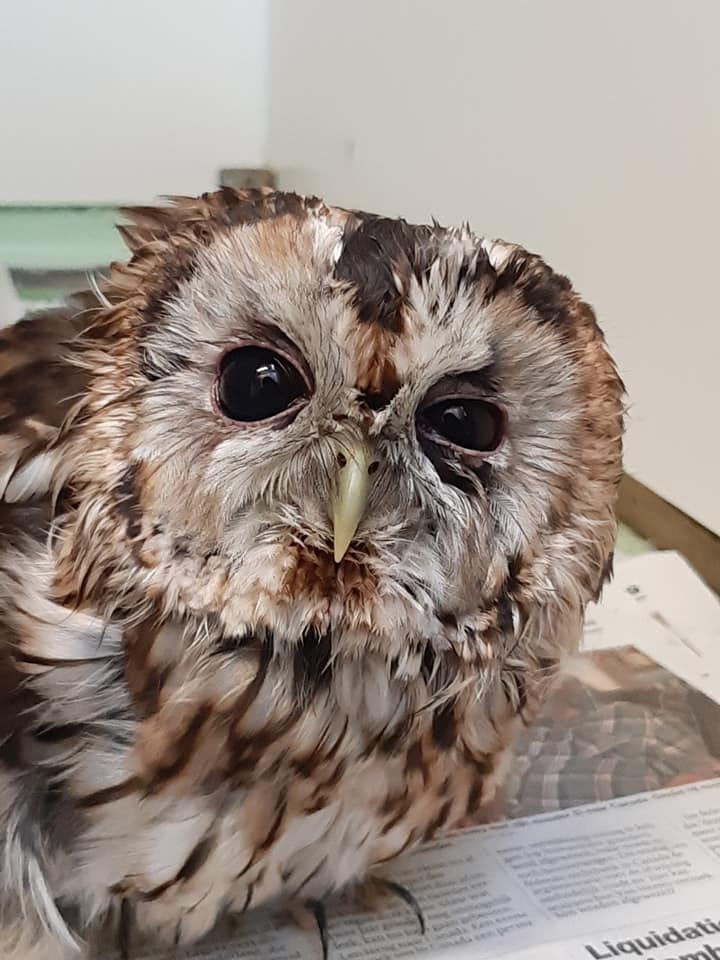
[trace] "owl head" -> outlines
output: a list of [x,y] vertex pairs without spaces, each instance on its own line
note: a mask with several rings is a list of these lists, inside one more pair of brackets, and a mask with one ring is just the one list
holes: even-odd
[[615,533],[614,504],[621,468],[622,387],[591,309],[538,257],[510,244],[479,238],[467,227],[422,226],[327,206],[320,200],[266,190],[222,191],[127,213],[133,223],[121,229],[133,256],[113,269],[72,348],[87,380],[45,459],[59,503],[56,525],[59,593],[75,602],[90,601],[114,617],[152,609],[162,617],[200,618],[229,638],[267,630],[279,644],[296,644],[309,635],[327,637],[337,655],[379,650],[396,663],[409,661],[429,646],[471,661],[489,657],[508,639],[550,659],[577,638],[584,606],[608,575]]

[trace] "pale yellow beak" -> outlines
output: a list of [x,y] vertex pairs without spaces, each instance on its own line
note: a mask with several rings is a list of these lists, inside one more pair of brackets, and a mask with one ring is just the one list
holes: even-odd
[[341,464],[338,473],[332,501],[332,508],[334,531],[334,557],[336,564],[342,560],[354,536],[365,509],[369,485],[368,472],[370,461],[369,453],[366,446],[363,442],[358,441],[343,449]]

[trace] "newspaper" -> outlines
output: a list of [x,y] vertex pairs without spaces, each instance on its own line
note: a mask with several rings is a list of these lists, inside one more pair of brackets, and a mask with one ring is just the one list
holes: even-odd
[[717,597],[693,571],[689,564],[675,552],[655,552],[633,558],[617,565],[614,580],[605,591],[601,604],[590,608],[586,623],[586,649],[603,649],[630,644],[647,653],[668,669],[720,703],[720,604]]
[[[341,901],[328,905],[330,960],[456,960],[502,956],[548,960],[720,960],[720,666],[720,604],[684,562],[674,554],[654,554],[624,562],[603,603],[589,614],[586,652],[568,661],[557,689],[533,728],[521,740],[497,820],[425,847],[388,867],[387,876],[412,892],[423,913],[426,929],[422,936],[415,915],[402,900],[389,897],[382,913],[357,913]],[[186,955],[196,960],[321,960],[318,933],[288,926],[279,915],[263,912],[242,918],[242,925],[222,942],[198,946]]]
[[[335,960],[376,960],[410,958],[459,960],[510,955],[605,960],[632,955],[650,960],[720,960],[720,781],[711,781],[607,803],[472,829],[451,840],[426,847],[396,867],[391,876],[412,891],[423,911],[427,928],[424,936],[419,934],[415,917],[402,902],[389,900],[386,911],[372,916],[330,911],[330,955]],[[199,948],[191,955],[199,960],[320,960],[319,940],[313,933],[281,926],[264,916],[239,931],[237,938],[219,947]]]

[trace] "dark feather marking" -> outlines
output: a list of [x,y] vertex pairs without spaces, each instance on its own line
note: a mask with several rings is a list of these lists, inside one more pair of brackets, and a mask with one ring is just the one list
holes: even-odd
[[[26,676],[19,670],[15,661],[2,643],[0,647],[0,702],[3,706],[0,710],[0,761],[10,767],[23,768],[23,736],[29,726],[28,713],[38,702],[25,682]],[[2,631],[5,641],[12,638],[12,626],[6,622],[2,622]]]
[[574,310],[572,306],[572,287],[567,277],[555,273],[541,258],[525,251],[514,251],[498,272],[488,264],[479,264],[480,271],[477,277],[478,281],[484,280],[487,284],[483,304],[487,305],[505,291],[514,291],[528,309],[533,310],[541,322],[558,324],[561,329],[574,329]]
[[496,602],[497,622],[498,629],[504,634],[508,634],[512,633],[514,629],[513,616],[513,608],[512,601],[507,591],[503,591],[498,598]]
[[141,784],[139,777],[133,776],[124,782],[99,790],[78,799],[78,807],[85,809],[96,807],[126,797],[140,788]]
[[131,464],[124,472],[114,489],[116,507],[119,514],[126,524],[126,530],[128,538],[133,540],[140,536],[141,530],[142,513],[137,493],[137,465]]
[[48,726],[42,727],[34,731],[33,735],[34,739],[40,742],[49,744],[58,743],[77,736],[83,731],[82,725],[75,723],[67,723],[53,726]]
[[438,830],[445,825],[452,806],[452,800],[448,799],[442,806],[439,812],[433,821],[429,825],[425,831],[423,838],[424,842],[431,840]]
[[218,220],[223,226],[249,225],[283,216],[291,216],[301,220],[312,206],[321,205],[321,201],[312,197],[305,198],[294,192],[276,192],[266,193],[259,189],[251,189],[238,191],[228,186],[224,186],[217,192],[222,204]]
[[470,818],[474,817],[477,813],[482,797],[482,780],[475,780],[469,792],[468,797],[466,811],[466,816]]
[[293,672],[295,695],[303,702],[308,702],[321,687],[327,687],[331,680],[331,669],[332,639],[329,630],[321,635],[314,629],[310,628],[305,631],[295,649],[293,661]]
[[388,794],[379,811],[381,816],[386,816],[396,811],[397,807],[408,799],[409,795],[409,791],[407,785],[401,794],[391,793]]
[[411,719],[407,718],[406,720],[398,722],[391,730],[389,723],[383,726],[381,730],[373,737],[369,741],[366,746],[361,755],[362,759],[367,759],[378,751],[390,756],[397,751],[409,731]]
[[230,784],[237,789],[244,784],[244,775],[252,774],[265,751],[284,736],[297,721],[300,715],[300,709],[296,708],[277,722],[268,725],[260,731],[244,735],[239,734],[236,726],[230,733],[228,737],[228,747],[231,753]]
[[44,666],[53,669],[62,669],[73,668],[78,666],[107,664],[112,662],[115,658],[108,655],[93,657],[79,658],[70,660],[46,657],[29,653],[30,652],[22,651],[17,654],[17,661],[38,666]]
[[423,771],[423,777],[425,776],[424,769],[422,744],[420,740],[417,740],[408,750],[406,756],[406,769],[408,772],[414,770]]
[[431,227],[410,225],[405,220],[384,218],[371,215],[351,216],[346,226],[342,252],[335,269],[336,278],[352,285],[354,289],[354,303],[362,323],[375,323],[394,334],[402,332],[404,295],[396,286],[394,274],[407,283],[412,273],[419,278],[426,272],[437,254],[436,233]]
[[483,776],[491,774],[494,768],[494,764],[492,755],[484,753],[475,754],[468,748],[466,743],[462,741],[462,752],[465,760],[474,770],[478,775]]
[[432,721],[432,733],[433,741],[440,750],[448,750],[455,746],[457,739],[457,721],[455,711],[455,704],[452,700],[443,703],[434,711]]
[[505,589],[509,596],[514,599],[514,596],[519,586],[519,579],[524,567],[524,561],[522,555],[518,553],[512,556],[508,562],[508,572],[505,584]]
[[386,834],[392,830],[399,822],[405,818],[412,805],[411,799],[408,792],[406,793],[400,802],[395,813],[383,826],[383,834]]
[[380,392],[365,391],[362,395],[361,400],[368,408],[374,411],[378,411],[388,406],[395,396],[400,388],[400,384],[385,378]]
[[347,760],[341,759],[336,765],[334,769],[324,781],[320,783],[318,788],[323,790],[330,789],[338,785],[347,768]]
[[207,860],[213,848],[213,837],[209,835],[199,841],[188,856],[177,875],[176,881],[184,881],[189,879],[200,870]]
[[241,719],[255,700],[266,678],[273,653],[273,641],[271,636],[267,641],[262,642],[259,647],[259,659],[257,671],[252,681],[240,696],[235,706],[234,714],[237,720]]
[[410,721],[405,722],[399,722],[389,733],[385,732],[382,738],[378,744],[378,749],[383,753],[389,756],[395,755],[401,749],[408,735],[410,726]]
[[458,626],[457,617],[453,613],[445,612],[438,613],[438,619],[444,627],[456,630]]
[[594,595],[594,600],[596,603],[600,600],[605,585],[611,581],[614,573],[614,551],[611,551],[601,573]]
[[157,899],[173,886],[191,878],[199,871],[207,860],[213,848],[213,837],[209,835],[202,838],[193,848],[174,877],[145,892],[142,897],[144,901],[152,901]]
[[146,717],[153,715],[159,709],[160,695],[172,669],[170,665],[161,666],[148,664],[149,656],[161,625],[152,621],[147,621],[135,629],[126,631],[124,639],[124,677],[140,715]]
[[193,749],[205,725],[213,714],[213,708],[211,703],[202,703],[197,710],[184,731],[174,744],[175,757],[169,762],[159,764],[153,772],[148,788],[148,792],[154,792],[182,771],[191,758]]
[[329,749],[323,749],[323,740],[321,739],[309,754],[296,760],[293,765],[294,769],[299,777],[308,778],[316,771],[320,764],[329,762],[334,759],[344,739],[348,729],[349,719],[346,716],[342,730]]
[[424,648],[421,665],[421,676],[427,686],[429,687],[433,678],[437,664],[437,659],[436,654],[429,642]]
[[258,854],[264,853],[272,846],[276,839],[287,810],[287,798],[283,795],[277,806],[277,812],[272,825],[266,836],[258,847]]
[[418,838],[418,832],[413,829],[409,833],[407,838],[398,850],[385,857],[378,859],[373,864],[377,866],[397,858],[416,842]]
[[302,891],[321,871],[327,865],[327,855],[320,860],[320,861],[304,878],[295,888],[288,899],[292,899],[300,895]]
[[[517,693],[518,701],[518,710],[522,715],[527,705],[527,686],[525,677],[519,672],[514,672],[513,677]],[[525,717],[521,718],[525,721]]]
[[266,836],[256,848],[248,861],[234,878],[236,880],[240,879],[272,845],[276,839],[287,811],[287,797],[284,792],[278,801],[276,815]]
[[249,883],[247,889],[245,898],[240,911],[241,913],[245,913],[249,909],[252,899],[256,882],[254,881]]

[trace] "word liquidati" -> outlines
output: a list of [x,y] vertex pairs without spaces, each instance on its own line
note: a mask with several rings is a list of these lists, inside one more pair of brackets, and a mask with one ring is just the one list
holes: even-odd
[[651,930],[644,936],[617,941],[603,940],[600,945],[594,944],[585,944],[585,950],[595,960],[610,960],[626,955],[634,955],[642,957],[646,960],[656,960],[650,953],[666,947],[697,941],[706,938],[713,938],[713,942],[694,943],[685,951],[678,946],[676,955],[670,957],[663,951],[662,960],[720,960],[720,920],[706,919],[681,927],[669,926],[663,931]]

